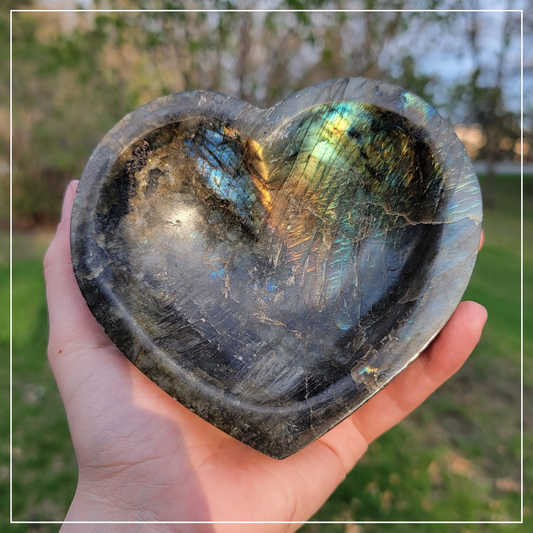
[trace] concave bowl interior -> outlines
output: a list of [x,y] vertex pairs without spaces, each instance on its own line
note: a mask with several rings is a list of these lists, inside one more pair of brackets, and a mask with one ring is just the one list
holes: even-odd
[[154,101],[128,115],[103,139],[86,166],[76,198],[72,223],[72,255],[76,276],[88,305],[113,342],[143,372],[176,399],[214,425],[264,453],[282,459],[318,438],[377,392],[417,356],[445,324],[461,298],[473,268],[480,233],[481,209],[478,183],[464,149],[449,126],[421,99],[396,87],[370,80],[347,79],[326,82],[297,93],[267,111],[217,93],[201,92],[182,93]]

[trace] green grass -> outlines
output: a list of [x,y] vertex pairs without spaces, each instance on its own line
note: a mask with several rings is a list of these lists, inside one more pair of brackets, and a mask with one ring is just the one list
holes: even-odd
[[[489,318],[484,335],[474,354],[460,372],[405,421],[372,444],[366,455],[316,515],[313,520],[401,521],[470,520],[518,520],[520,516],[520,496],[516,489],[520,479],[520,248],[519,178],[502,176],[498,181],[497,207],[485,210],[486,242],[465,297],[478,301],[488,308]],[[21,251],[13,269],[13,363],[14,465],[13,476],[14,518],[20,520],[62,520],[73,495],[77,476],[75,459],[62,404],[46,359],[47,325],[41,259],[29,257],[21,237],[17,245]],[[531,308],[533,248],[527,238],[533,234],[533,182],[531,178],[525,186],[525,309]],[[417,532],[435,531],[436,525],[393,525],[372,523],[348,531],[344,525],[310,524],[301,529],[307,533],[408,531],[415,527]],[[533,362],[531,355],[533,323],[529,313],[524,323],[526,414],[532,412]],[[8,491],[8,443],[5,437],[0,446],[0,498],[3,502],[2,513],[7,513]],[[526,513],[533,512],[531,481],[533,454],[526,444]],[[501,526],[470,524],[466,526],[439,526],[444,531],[499,532]],[[9,272],[7,266],[0,266],[0,297],[5,310],[8,303]],[[4,313],[0,317],[0,351],[9,352],[8,317]],[[11,526],[10,531],[56,532],[59,526],[50,525],[32,526]],[[9,393],[7,384],[0,394],[3,410],[8,411]],[[526,441],[533,441],[532,420],[526,417]],[[8,429],[7,417],[1,417],[0,422],[4,436]],[[505,531],[523,531],[522,525],[510,525]]]
[[[77,476],[76,463],[63,406],[54,379],[47,362],[46,349],[48,330],[47,313],[44,298],[44,284],[41,259],[27,259],[15,262],[13,270],[13,498],[13,515],[15,520],[62,520],[74,493]],[[9,285],[8,270],[4,267],[0,273],[0,283],[7,289]],[[1,498],[7,508],[7,478],[1,481]],[[2,442],[2,465],[8,461],[8,442]],[[8,340],[3,327],[0,349],[8,351]],[[47,525],[35,530],[44,533],[58,530],[58,526]],[[33,531],[26,525],[12,526],[12,531]],[[8,390],[5,386],[2,395],[2,404],[8,406]],[[2,291],[3,297],[7,299],[6,291]]]
[[[316,515],[313,520],[402,521],[488,521],[520,519],[520,302],[520,179],[514,176],[498,177],[497,206],[485,210],[484,221],[486,240],[464,299],[480,301],[488,310],[489,318],[482,339],[471,358],[461,370],[420,408],[398,426],[371,445],[366,455]],[[527,238],[533,234],[533,178],[528,178],[525,189],[524,208],[525,214],[524,275],[525,309],[531,307],[533,248]],[[533,386],[531,350],[533,335],[532,315],[527,314],[524,322],[525,372],[525,410],[531,413],[530,391]],[[525,450],[526,492],[526,513],[531,512],[533,454],[527,445]],[[361,529],[371,532],[392,531],[411,532],[413,525],[365,524]],[[344,531],[346,526],[309,524],[301,531],[327,533]],[[497,531],[502,526],[469,524],[464,531],[476,532]],[[417,533],[436,530],[434,524],[416,525]],[[526,441],[532,441],[531,419],[526,419]],[[522,525],[511,525],[505,531],[522,531]],[[458,525],[443,526],[438,529],[457,531]]]

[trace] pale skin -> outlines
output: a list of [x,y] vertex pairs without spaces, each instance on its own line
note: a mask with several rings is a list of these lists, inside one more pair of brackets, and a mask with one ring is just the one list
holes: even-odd
[[[65,194],[61,222],[44,261],[50,319],[50,337],[48,355],[65,406],[79,467],[78,487],[65,521],[263,521],[300,522],[309,520],[365,452],[370,443],[405,417],[460,368],[479,340],[487,316],[486,309],[474,302],[462,302],[445,327],[423,354],[372,399],[328,433],[301,451],[282,461],[269,458],[226,435],[190,412],[161,390],[130,363],[112,343],[92,316],[77,286],[71,263],[69,237],[70,215],[77,182],[71,182]],[[127,532],[139,530],[153,532],[221,532],[244,531],[276,533],[292,532],[298,529],[299,523],[246,524],[65,524],[61,532]]]

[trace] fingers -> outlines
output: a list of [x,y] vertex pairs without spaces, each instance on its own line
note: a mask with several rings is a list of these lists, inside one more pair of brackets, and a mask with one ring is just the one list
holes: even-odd
[[93,349],[110,344],[109,340],[90,312],[82,296],[74,275],[70,253],[70,225],[72,206],[78,182],[74,181],[70,183],[66,190],[63,202],[62,217],[55,236],[46,254],[44,262],[44,271],[49,312],[50,328],[49,357],[52,368],[61,357],[66,347],[75,344],[86,349]]
[[474,302],[462,302],[445,327],[428,348],[406,369],[381,391],[352,415],[350,419],[368,443],[396,424],[426,399],[435,390],[459,369],[473,350],[479,340],[487,315],[485,308]]
[[479,251],[481,250],[484,244],[485,238],[484,230],[481,230],[480,236],[480,240],[478,250]]

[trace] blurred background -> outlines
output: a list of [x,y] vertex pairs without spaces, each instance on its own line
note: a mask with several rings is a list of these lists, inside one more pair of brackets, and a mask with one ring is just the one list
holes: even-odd
[[[92,150],[109,129],[128,112],[162,95],[193,89],[217,90],[265,108],[307,85],[343,76],[359,76],[390,81],[425,98],[451,123],[472,159],[481,182],[484,199],[486,241],[465,298],[477,300],[488,308],[489,319],[482,341],[464,368],[415,413],[370,446],[370,450],[313,520],[404,521],[503,521],[520,519],[520,348],[520,230],[521,193],[524,201],[524,285],[526,310],[531,307],[533,248],[529,239],[533,225],[533,55],[533,1],[496,0],[489,3],[472,0],[380,1],[274,0],[261,2],[115,1],[23,0],[4,3],[0,15],[0,172],[0,300],[9,309],[9,9],[176,9],[199,8],[230,9],[359,9],[363,12],[74,12],[14,12],[12,17],[13,401],[13,516],[15,520],[62,520],[73,495],[77,477],[76,463],[60,398],[46,360],[47,322],[41,260],[57,223],[63,190],[68,182],[79,177]],[[500,526],[487,524],[395,526],[377,523],[350,525],[306,525],[301,531],[318,532],[431,531],[435,529],[465,533],[496,531]],[[533,372],[531,353],[533,321],[526,313],[524,328],[525,439],[531,444]],[[0,496],[2,517],[8,519],[9,466],[8,418],[1,417]],[[524,9],[524,136],[521,142],[521,12],[479,12],[483,9]],[[531,520],[533,456],[530,445],[525,448],[526,486],[524,515]],[[9,354],[9,315],[1,312],[0,351]],[[12,525],[9,531],[56,532],[59,525]],[[6,413],[9,408],[8,376],[4,374],[0,400]],[[524,187],[521,191],[520,159],[524,159]],[[507,531],[522,531],[523,525],[510,525]]]

